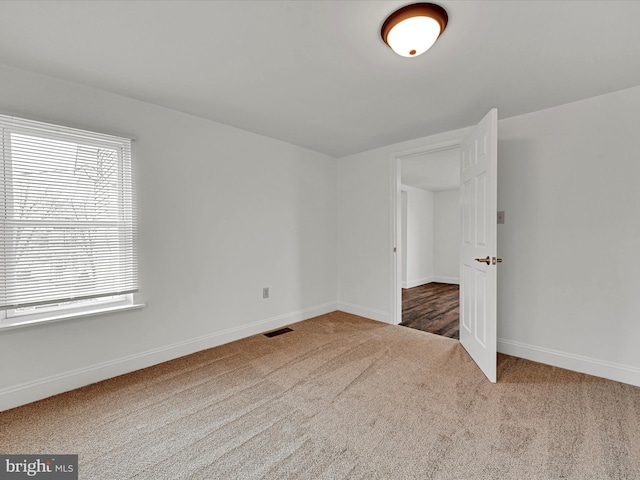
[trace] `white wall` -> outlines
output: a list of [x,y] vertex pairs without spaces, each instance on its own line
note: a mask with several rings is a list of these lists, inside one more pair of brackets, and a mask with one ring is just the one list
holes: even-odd
[[417,188],[402,184],[402,191],[407,194],[406,257],[406,277],[403,282],[403,288],[410,288],[432,282],[434,275],[434,192]]
[[[498,225],[498,254],[505,259],[498,273],[498,333],[500,350],[548,363],[640,385],[640,294],[640,257],[637,253],[640,242],[640,223],[637,209],[640,204],[640,149],[636,144],[640,115],[640,87],[625,90],[505,120],[499,121],[498,184],[498,209],[505,211],[506,225]],[[459,137],[468,129],[424,138],[346,157],[338,161],[338,268],[339,302],[354,311],[384,321],[390,321],[392,265],[391,207],[392,157],[401,152]]]
[[390,266],[390,257],[393,247],[391,243],[389,198],[391,185],[390,170],[390,159],[388,155],[371,156],[364,155],[348,157],[346,161],[338,160],[337,172],[338,208],[337,230],[338,234],[338,305],[340,310],[377,320],[388,321],[389,317],[390,294],[389,283],[391,277]]
[[505,210],[506,224],[497,226],[499,255],[504,258],[498,277],[499,340],[501,351],[640,385],[640,226],[640,149],[637,142],[640,125],[640,86],[533,113],[500,121],[498,159],[498,210]]
[[[131,135],[137,138],[133,146],[138,204],[141,293],[149,307],[138,311],[86,318],[0,332],[0,410],[184,354],[336,309],[336,159],[292,145],[134,100],[5,67],[0,67],[0,111],[83,128]],[[262,286],[271,288],[271,299],[262,300]]]
[[434,281],[445,283],[459,284],[459,278],[460,212],[459,189],[434,192]]

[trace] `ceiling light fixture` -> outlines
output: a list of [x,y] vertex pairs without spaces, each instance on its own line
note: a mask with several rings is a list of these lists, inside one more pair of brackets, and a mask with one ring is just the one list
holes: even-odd
[[390,15],[382,25],[381,34],[383,41],[398,54],[405,57],[415,57],[427,51],[435,42],[445,29],[448,21],[448,16],[445,10],[438,5],[429,3],[417,3],[402,7]]

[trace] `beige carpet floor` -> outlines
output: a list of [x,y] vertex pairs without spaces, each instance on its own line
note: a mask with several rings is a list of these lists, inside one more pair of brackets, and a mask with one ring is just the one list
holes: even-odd
[[292,325],[293,332],[271,338],[259,335],[0,413],[0,453],[78,453],[81,479],[492,479],[640,479],[640,388],[505,356],[499,358],[499,384],[490,384],[455,340],[337,312]]

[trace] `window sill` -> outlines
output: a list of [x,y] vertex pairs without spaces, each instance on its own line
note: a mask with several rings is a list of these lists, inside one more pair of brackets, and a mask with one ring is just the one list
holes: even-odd
[[33,319],[24,318],[23,320],[17,319],[13,320],[9,319],[5,319],[0,325],[0,331],[33,326],[62,321],[84,317],[92,316],[123,311],[139,309],[146,307],[146,303],[135,303],[126,305],[96,307],[96,308],[73,312],[58,313],[52,312],[50,315],[43,318]]

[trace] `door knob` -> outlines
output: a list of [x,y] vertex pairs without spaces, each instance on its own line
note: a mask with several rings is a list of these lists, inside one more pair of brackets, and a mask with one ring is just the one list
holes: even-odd
[[502,259],[500,258],[493,257],[492,260],[492,264],[495,265],[498,263],[502,263]]
[[491,261],[491,257],[489,256],[485,257],[487,258],[476,258],[475,260],[478,262],[483,262],[489,265]]

